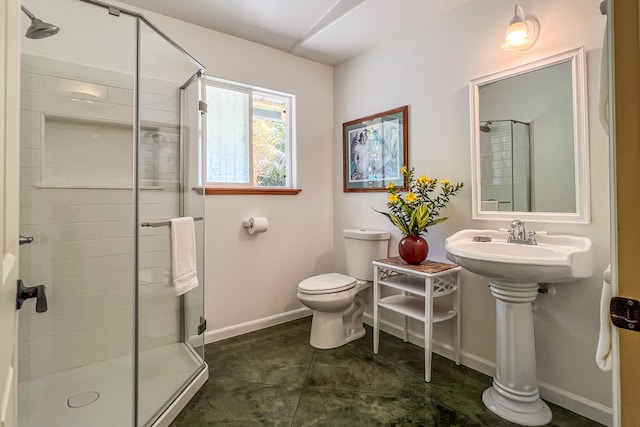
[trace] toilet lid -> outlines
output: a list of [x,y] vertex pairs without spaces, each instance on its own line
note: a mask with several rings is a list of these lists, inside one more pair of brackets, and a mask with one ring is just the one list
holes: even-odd
[[356,279],[349,276],[337,273],[329,273],[310,277],[299,283],[298,290],[303,293],[310,294],[322,294],[339,292],[351,289],[356,285]]

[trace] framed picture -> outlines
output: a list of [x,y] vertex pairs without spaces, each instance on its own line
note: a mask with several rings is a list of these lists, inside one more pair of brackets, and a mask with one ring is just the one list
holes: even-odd
[[403,165],[408,165],[408,105],[398,108],[348,122],[343,124],[343,150],[344,192],[386,191],[385,187],[391,182],[402,190],[406,190],[406,183],[400,170]]

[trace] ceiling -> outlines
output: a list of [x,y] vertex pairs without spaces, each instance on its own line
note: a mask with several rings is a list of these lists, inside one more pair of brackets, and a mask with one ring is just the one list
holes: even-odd
[[469,0],[263,0],[120,0],[125,3],[241,38],[265,45],[325,64],[334,65],[365,51],[402,32],[419,25],[424,25]]

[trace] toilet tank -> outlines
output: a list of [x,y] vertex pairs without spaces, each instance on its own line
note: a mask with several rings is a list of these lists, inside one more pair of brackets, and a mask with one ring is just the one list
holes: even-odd
[[386,258],[388,255],[388,244],[390,237],[390,233],[383,231],[360,229],[346,229],[342,231],[345,238],[345,246],[347,273],[350,276],[360,280],[373,281],[373,270],[372,261],[377,259]]

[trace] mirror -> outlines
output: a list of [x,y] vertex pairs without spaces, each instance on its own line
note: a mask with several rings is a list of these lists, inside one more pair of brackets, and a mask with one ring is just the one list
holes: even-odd
[[577,49],[472,80],[470,84],[473,219],[519,219],[531,221],[586,223],[590,221],[589,208],[588,153],[584,51],[582,47]]

